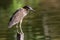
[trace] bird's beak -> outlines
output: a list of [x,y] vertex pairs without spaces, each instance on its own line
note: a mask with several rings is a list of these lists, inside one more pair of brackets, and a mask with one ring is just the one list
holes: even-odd
[[36,11],[33,9],[29,9],[34,12]]
[[30,7],[31,12],[32,11],[36,11],[34,9]]
[[31,11],[36,11],[33,9],[31,9]]
[[34,13],[35,13],[35,10],[33,9],[29,9]]

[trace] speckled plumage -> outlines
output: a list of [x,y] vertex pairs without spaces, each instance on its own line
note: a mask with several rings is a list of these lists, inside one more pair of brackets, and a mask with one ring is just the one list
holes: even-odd
[[[10,28],[16,24],[19,24],[17,23],[22,22],[23,18],[27,15],[29,10],[31,7],[25,6],[24,7],[19,9],[14,13],[10,19],[8,26],[8,28]],[[31,10],[32,10],[32,9],[31,8]]]
[[9,28],[10,28],[14,25],[20,22],[24,17],[25,16],[27,15],[27,11],[24,9],[22,8],[18,10],[14,13],[9,22]]

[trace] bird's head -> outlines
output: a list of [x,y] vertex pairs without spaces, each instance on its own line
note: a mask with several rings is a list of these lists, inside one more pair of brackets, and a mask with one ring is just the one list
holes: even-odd
[[27,6],[22,7],[27,10],[30,10],[35,11],[31,8],[33,7]]

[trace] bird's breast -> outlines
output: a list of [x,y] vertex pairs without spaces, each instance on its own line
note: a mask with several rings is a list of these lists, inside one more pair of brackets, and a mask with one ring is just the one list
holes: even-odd
[[23,12],[23,17],[27,15],[27,12]]
[[22,10],[23,17],[25,17],[28,13],[28,11],[24,10]]

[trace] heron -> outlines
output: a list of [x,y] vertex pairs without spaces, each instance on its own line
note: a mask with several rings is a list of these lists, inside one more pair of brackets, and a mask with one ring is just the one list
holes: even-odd
[[33,10],[32,7],[28,6],[25,6],[15,11],[10,19],[9,23],[8,24],[8,28],[12,28],[15,24],[17,29],[18,28],[17,24],[18,25],[19,22],[20,24],[19,28],[20,26],[20,31],[23,32],[21,26],[22,22],[24,18],[29,12],[31,10]]

